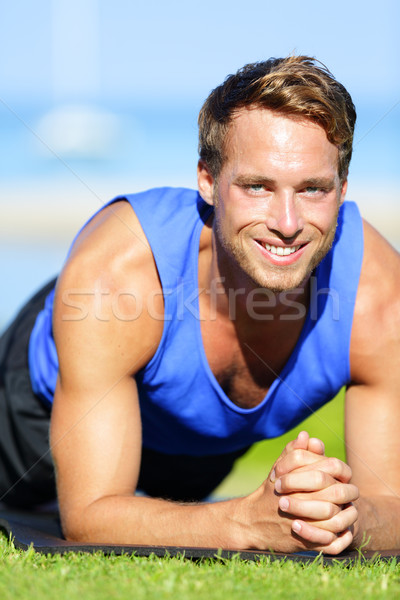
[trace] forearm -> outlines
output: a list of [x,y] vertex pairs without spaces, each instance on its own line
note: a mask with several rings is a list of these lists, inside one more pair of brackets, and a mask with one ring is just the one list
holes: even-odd
[[355,548],[364,547],[369,550],[395,549],[400,547],[400,498],[392,496],[382,496],[375,496],[361,497],[354,503],[358,511],[358,519],[355,525],[355,533],[352,546]]
[[[222,502],[198,504],[182,504],[156,499],[125,494],[99,495],[92,492],[84,494],[85,481],[79,482],[71,477],[71,485],[66,485],[62,477],[58,479],[59,500],[64,534],[68,539],[87,542],[147,545],[196,546],[241,549],[273,550],[286,553],[312,549],[333,554],[339,553],[349,546],[353,537],[350,529],[358,515],[353,505],[343,510],[343,506],[354,501],[358,496],[358,489],[347,483],[351,476],[350,468],[340,461],[306,450],[301,446],[308,445],[308,436],[299,435],[296,440],[288,444],[269,476],[256,491],[244,497]],[[300,535],[293,525],[303,518]],[[279,505],[286,498],[290,506],[285,509]],[[90,496],[99,498],[90,502]],[[280,481],[281,489],[277,487]]]
[[210,547],[237,548],[246,547],[245,526],[242,521],[242,498],[216,503],[193,504],[181,504],[152,498],[127,496],[108,496],[94,502],[81,511],[74,509],[62,512],[62,518],[64,533],[68,539],[73,539],[77,541],[125,544],[197,546]]

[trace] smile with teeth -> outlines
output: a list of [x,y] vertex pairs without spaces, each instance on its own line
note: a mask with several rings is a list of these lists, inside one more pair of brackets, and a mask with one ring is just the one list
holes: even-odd
[[298,250],[302,246],[300,245],[289,247],[284,247],[271,245],[267,243],[266,243],[264,244],[263,244],[265,248],[273,254],[275,254],[279,256],[286,256],[292,254]]

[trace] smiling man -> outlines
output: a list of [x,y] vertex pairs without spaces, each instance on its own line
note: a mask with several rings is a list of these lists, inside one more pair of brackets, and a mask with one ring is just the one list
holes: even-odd
[[294,289],[301,285],[307,285],[308,277],[330,248],[334,238],[339,207],[344,200],[347,184],[338,174],[338,150],[327,138],[325,132],[317,123],[294,116],[289,117],[254,105],[237,111],[225,140],[229,153],[218,176],[217,187],[206,162],[199,163],[199,191],[207,203],[216,205],[215,215],[216,241],[229,262],[234,257],[242,273],[249,275],[255,285],[277,292]]
[[[47,431],[51,415],[50,445],[55,464],[58,497],[65,536],[71,539],[97,542],[268,549],[285,552],[313,549],[335,554],[368,538],[371,549],[400,547],[400,447],[399,370],[400,341],[399,256],[360,215],[356,205],[345,200],[356,113],[349,94],[318,61],[300,56],[247,65],[210,93],[200,113],[198,191],[165,188],[117,198],[98,212],[77,235],[55,288],[52,282],[28,303],[1,340],[0,500],[10,505],[31,506],[55,497],[53,466],[48,449]],[[216,503],[202,502],[229,472],[235,461],[253,442],[285,433],[346,386],[346,463],[325,455],[323,443],[303,432],[284,449],[264,483],[249,496]]]

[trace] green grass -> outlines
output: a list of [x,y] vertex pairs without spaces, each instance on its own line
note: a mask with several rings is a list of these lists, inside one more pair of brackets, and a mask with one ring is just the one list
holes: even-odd
[[229,561],[216,560],[197,563],[181,558],[171,558],[105,557],[99,553],[94,555],[72,554],[61,556],[42,556],[30,550],[24,552],[15,550],[5,537],[0,535],[0,599],[5,600],[45,600],[49,599],[66,600],[107,600],[119,598],[128,598],[152,600],[176,599],[195,600],[246,600],[254,598],[263,598],[315,600],[333,599],[342,596],[348,599],[363,599],[398,598],[400,594],[400,566],[394,562],[357,563],[350,568],[338,563],[324,567],[319,560],[305,566],[291,561],[271,562],[267,559],[259,563],[246,562],[234,559]]
[[[317,600],[343,598],[347,600],[368,598],[375,599],[400,598],[400,567],[395,561],[366,563],[357,560],[350,568],[338,562],[324,566],[318,558],[306,565],[287,561],[270,562],[268,558],[259,563],[246,562],[235,559],[227,561],[219,559],[194,562],[181,558],[141,558],[137,557],[73,554],[62,556],[44,556],[29,550],[25,552],[16,550],[4,535],[0,535],[0,600],[54,600],[109,600],[124,598],[143,600],[183,599],[188,600],[246,600],[254,598]],[[344,458],[343,433],[343,393],[302,425],[283,437],[258,444],[240,460],[233,473],[219,489],[220,495],[238,495],[254,490],[267,474],[273,462],[287,442],[302,429],[307,429],[311,435],[322,438],[325,443],[327,454]]]

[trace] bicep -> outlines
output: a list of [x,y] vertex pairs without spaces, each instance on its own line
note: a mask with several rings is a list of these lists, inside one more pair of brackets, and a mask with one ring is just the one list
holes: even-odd
[[158,337],[145,316],[139,320],[128,322],[117,319],[113,313],[110,298],[104,303],[101,320],[96,312],[95,297],[89,294],[83,300],[85,304],[85,318],[80,320],[71,319],[73,308],[62,303],[63,289],[77,289],[70,285],[68,274],[61,282],[56,298],[53,327],[59,361],[59,374],[56,387],[51,422],[51,447],[56,469],[58,497],[64,526],[67,522],[79,524],[85,509],[93,502],[107,496],[125,496],[134,494],[138,478],[141,456],[141,422],[137,388],[134,375],[149,359],[157,347]]
[[141,456],[141,423],[137,389],[134,375],[141,365],[148,348],[140,344],[140,323],[129,324],[116,320],[109,312],[109,319],[97,319],[90,295],[86,303],[87,317],[79,321],[70,321],[64,318],[64,308],[58,299],[55,310],[54,325],[55,338],[59,360],[59,374],[56,387],[51,422],[51,447],[56,469],[58,498],[63,521],[70,519],[76,524],[86,507],[104,496],[133,494],[137,483]]

